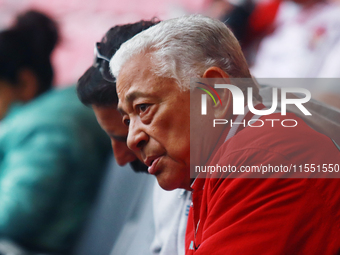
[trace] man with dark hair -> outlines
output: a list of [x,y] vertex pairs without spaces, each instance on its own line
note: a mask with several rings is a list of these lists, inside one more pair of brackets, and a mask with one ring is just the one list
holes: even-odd
[[[113,27],[106,34],[100,43],[96,43],[95,48],[95,56],[93,66],[89,68],[79,80],[77,90],[79,98],[83,104],[92,106],[98,121],[100,125],[110,137],[115,158],[118,164],[122,166],[129,162],[135,172],[148,172],[146,167],[126,145],[126,141],[128,130],[122,122],[121,116],[117,109],[118,99],[115,85],[115,80],[111,74],[109,68],[109,60],[114,54],[123,42],[158,22],[153,21],[141,21],[136,23]],[[140,211],[147,207],[149,202],[153,202],[153,219],[151,214],[140,220],[140,224],[145,227],[145,232],[144,237],[148,235],[147,230],[151,227],[146,225],[151,218],[155,228],[155,236],[151,236],[152,241],[151,248],[152,254],[169,255],[184,254],[184,249],[185,233],[187,218],[187,210],[191,201],[190,192],[183,190],[178,190],[170,192],[166,192],[159,187],[157,182],[153,183],[153,191],[149,192],[147,187],[144,184],[143,190],[132,189],[128,192],[139,192],[139,195],[145,204],[139,206],[135,205],[138,214],[145,213]],[[132,240],[136,240],[137,233],[130,233],[135,236],[124,237],[130,234],[123,233],[119,238],[111,254],[144,254],[141,247],[137,252],[130,248]],[[146,247],[144,242],[141,246]]]
[[139,172],[147,172],[147,167],[139,161],[135,155],[126,145],[127,129],[122,123],[121,116],[117,110],[118,99],[115,86],[115,81],[109,70],[109,60],[122,43],[131,38],[136,34],[159,22],[157,21],[141,21],[137,23],[117,26],[110,29],[99,43],[95,44],[95,53],[93,66],[89,68],[79,80],[77,88],[78,97],[84,105],[91,105],[96,115],[98,122],[110,137],[115,159],[120,166],[130,163],[134,171]]

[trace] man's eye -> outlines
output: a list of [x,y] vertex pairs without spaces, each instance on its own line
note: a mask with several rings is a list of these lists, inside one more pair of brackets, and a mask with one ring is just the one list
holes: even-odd
[[130,119],[124,118],[123,120],[123,124],[128,127],[130,123]]
[[148,109],[149,105],[147,104],[141,104],[137,106],[140,112],[144,112]]

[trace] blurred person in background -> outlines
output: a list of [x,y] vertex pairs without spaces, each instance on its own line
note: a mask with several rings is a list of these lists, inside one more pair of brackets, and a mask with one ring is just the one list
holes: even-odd
[[209,5],[207,9],[204,14],[210,17],[218,19],[225,23],[233,32],[235,36],[240,42],[241,44],[245,44],[245,39],[247,35],[247,29],[249,21],[250,16],[253,11],[255,5],[254,1],[250,0],[209,0]]
[[[340,48],[340,8],[338,3],[331,2],[324,0],[295,0],[291,1],[281,1],[274,19],[269,30],[260,43],[251,71],[256,78],[340,78],[339,60]],[[340,108],[340,90],[337,80],[328,80],[324,79],[314,80],[311,79],[307,88],[310,89],[315,98],[321,100],[327,104]],[[256,20],[260,21],[268,8],[263,8],[262,15],[257,15]],[[286,81],[287,87],[290,82]]]
[[[132,207],[123,214],[131,215],[131,208],[135,211],[132,218],[126,220],[125,227],[122,231],[112,250],[111,255],[120,254],[148,254],[171,255],[179,254],[184,255],[184,249],[185,233],[189,207],[191,202],[191,192],[183,190],[167,191],[161,189],[153,176],[149,175],[139,177],[142,183],[147,176],[148,181],[141,190],[137,187],[125,186],[120,185],[127,197],[130,194],[137,194],[133,196],[138,198],[138,200],[142,200],[144,204],[136,203],[136,199],[131,200]],[[109,61],[123,43],[142,31],[158,23],[159,22],[153,21],[141,21],[136,23],[123,25],[114,27],[109,30],[101,41],[95,45],[95,60],[93,66],[89,68],[79,80],[77,88],[79,98],[86,105],[90,105],[93,109],[98,121],[102,127],[110,137],[113,150],[116,160],[121,166],[130,163],[135,172],[148,172],[147,168],[127,146],[126,141],[128,132],[128,128],[123,124],[121,115],[117,109],[118,99],[115,80],[111,75],[109,69]],[[118,215],[111,214],[118,221],[122,221],[124,217],[118,218]],[[113,194],[111,198],[111,202],[115,203],[117,199]],[[130,178],[134,178],[131,174]]]
[[252,72],[256,77],[275,78],[298,78],[335,77],[339,77],[339,72],[329,73],[323,67],[327,60],[331,51],[340,41],[340,32],[338,28],[340,24],[340,9],[338,5],[321,0],[295,0],[293,1],[281,1],[274,21],[272,25],[272,31],[264,37],[260,45]]
[[[271,0],[254,1],[250,0],[212,0],[206,13],[210,16],[220,19],[232,30],[239,41],[248,63],[252,68],[252,74],[258,78],[340,78],[339,60],[340,48],[339,18],[340,8],[336,2],[319,0],[295,0],[291,1]],[[302,82],[308,84],[307,88],[312,92],[313,97],[329,105],[340,108],[340,90],[336,79],[323,80],[319,79]],[[273,80],[260,80],[259,82],[267,83],[276,82]],[[285,80],[287,86],[294,81]]]
[[261,1],[247,0],[207,0],[208,6],[205,12],[207,16],[218,19],[225,23],[232,31],[242,47],[242,50],[249,65],[253,63],[255,54],[260,40],[267,34],[271,32],[273,22],[274,22],[281,0],[265,0]]
[[53,72],[50,56],[59,39],[58,26],[51,18],[37,11],[29,11],[17,17],[14,26],[0,32],[0,117],[1,121],[0,138],[0,252],[4,254],[12,254],[14,248],[12,242],[26,252],[56,254],[70,254],[95,197],[102,177],[107,155],[110,151],[105,135],[100,129],[92,112],[79,103],[74,87],[61,90],[52,90]]

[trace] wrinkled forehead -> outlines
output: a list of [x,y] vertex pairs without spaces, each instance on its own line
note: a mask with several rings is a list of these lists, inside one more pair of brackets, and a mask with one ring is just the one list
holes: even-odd
[[120,100],[121,100],[122,94],[123,93],[129,89],[133,83],[137,82],[143,79],[146,79],[150,72],[148,72],[149,68],[151,68],[151,63],[148,56],[147,56],[140,54],[132,58],[131,58],[125,62],[120,70],[116,85],[117,93]]
[[152,64],[148,56],[141,54],[127,61],[122,67],[119,74],[116,85],[117,92],[119,100],[118,107],[120,110],[123,104],[128,103],[132,101],[137,97],[143,96],[146,94],[152,94],[157,88],[153,85],[161,83],[157,80],[162,79],[155,76],[151,70],[152,68]]

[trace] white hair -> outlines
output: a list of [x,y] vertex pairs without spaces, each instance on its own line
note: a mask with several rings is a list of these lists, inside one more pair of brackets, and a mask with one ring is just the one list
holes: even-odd
[[236,78],[250,78],[249,69],[238,42],[232,33],[225,24],[217,20],[200,15],[191,15],[164,21],[138,34],[131,39],[124,43],[111,59],[110,66],[112,74],[117,78],[123,65],[134,56],[141,54],[148,54],[153,66],[151,67],[154,74],[161,77],[171,78],[175,80],[182,90],[188,90],[190,86],[190,78],[197,77],[201,77],[208,68],[214,66],[219,67],[230,76]]

